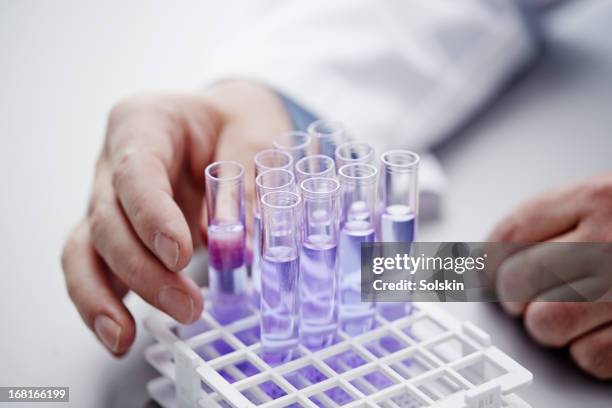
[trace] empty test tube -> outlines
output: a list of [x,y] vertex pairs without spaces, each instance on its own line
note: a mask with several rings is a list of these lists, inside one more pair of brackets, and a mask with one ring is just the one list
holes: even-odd
[[292,192],[280,191],[265,193],[261,198],[263,229],[261,268],[262,272],[260,309],[261,313],[261,338],[263,349],[263,357],[270,363],[282,362],[290,360],[293,351],[298,344],[299,334],[299,293],[298,289],[299,269],[299,258],[301,206],[300,196]]
[[290,171],[285,169],[271,169],[263,172],[257,176],[255,181],[256,195],[254,206],[255,221],[254,226],[254,237],[258,237],[254,243],[254,251],[253,258],[257,260],[257,264],[254,260],[252,270],[253,299],[257,305],[259,303],[261,284],[261,235],[263,227],[261,221],[261,199],[266,193],[277,191],[284,191],[295,192],[294,174]]
[[351,141],[342,144],[337,147],[335,151],[335,160],[336,166],[339,170],[343,166],[349,164],[359,163],[374,164],[375,152],[373,147],[366,142]]
[[308,133],[301,131],[290,131],[279,134],[274,140],[273,143],[274,148],[290,154],[293,158],[294,163],[311,154],[311,146],[312,138]]
[[[254,158],[255,174],[255,179],[264,172],[273,169],[284,169],[292,172],[294,162],[292,157],[289,153],[275,149],[266,149],[257,153]],[[261,234],[261,218],[259,201],[257,199],[253,206],[253,238],[252,245],[253,255],[251,265],[251,270],[252,280],[255,284],[254,288],[256,292],[258,288],[257,282],[260,280]],[[253,298],[258,300],[258,295]]]
[[292,170],[293,163],[294,163],[292,155],[287,152],[277,149],[267,149],[260,151],[254,156],[255,174],[256,177],[264,171],[272,169],[283,169]]
[[247,274],[245,241],[246,233],[244,213],[244,169],[239,163],[231,161],[221,161],[210,164],[205,171],[209,258],[209,282],[211,297],[213,301],[213,312],[222,323],[230,321],[240,317],[243,311],[242,306],[246,302],[248,278]]
[[372,329],[376,305],[372,302],[361,302],[361,243],[370,243],[375,241],[375,228],[378,172],[375,166],[363,163],[347,164],[339,169],[339,178],[341,189],[341,197],[342,207],[340,223],[340,236],[338,249],[340,297],[340,320],[343,330],[350,335],[357,335]]
[[[381,156],[382,168],[380,177],[382,198],[381,198],[379,241],[388,242],[400,242],[409,243],[414,242],[416,235],[418,208],[418,177],[419,157],[416,153],[406,150],[393,150],[385,153]],[[379,302],[378,306],[381,314],[388,319],[393,320],[403,317],[412,311],[411,302]]]
[[312,138],[312,154],[323,154],[333,159],[337,147],[346,141],[347,137],[344,127],[340,124],[336,122],[324,120],[317,120],[309,125],[307,129]]
[[337,289],[338,285],[337,258],[339,199],[339,183],[333,178],[310,178],[303,181],[300,186],[304,210],[304,218],[300,259],[300,341],[307,347],[314,350],[329,346],[332,342],[337,329],[338,319],[338,308]]
[[304,180],[315,177],[324,178],[334,178],[336,175],[336,170],[334,160],[327,156],[323,155],[312,155],[303,158],[297,162],[295,168],[296,182],[300,185]]

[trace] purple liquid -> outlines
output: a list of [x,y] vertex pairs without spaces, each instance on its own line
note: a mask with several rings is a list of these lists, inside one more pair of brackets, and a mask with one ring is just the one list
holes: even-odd
[[373,302],[361,302],[361,242],[374,242],[375,233],[369,221],[354,220],[346,223],[340,233],[338,256],[339,260],[340,284],[340,318],[342,329],[350,335],[358,335],[371,329],[375,310]]
[[303,344],[313,350],[328,346],[332,343],[337,328],[338,316],[338,308],[336,294],[337,281],[336,246],[329,236],[321,235],[310,235],[304,241],[300,258],[300,336]]
[[409,207],[404,205],[391,205],[385,209],[381,216],[381,241],[386,242],[414,242],[415,236],[415,215]]
[[245,265],[246,258],[245,241],[245,229],[243,224],[231,224],[227,225],[211,225],[208,229],[209,253],[209,283],[213,305],[212,312],[221,323],[225,324],[244,316],[247,312],[246,301],[246,292],[248,280],[247,269]]
[[[386,242],[399,242],[410,243],[415,241],[415,215],[409,206],[403,205],[392,205],[385,208],[381,216],[381,241]],[[378,306],[381,314],[384,318],[390,321],[399,319],[411,314],[412,310],[411,304],[407,302],[380,302]]]
[[261,216],[256,214],[254,215],[253,236],[253,255],[251,267],[251,276],[253,292],[252,295],[252,299],[256,307],[259,307],[259,302],[261,294],[261,237]]
[[298,291],[297,287],[299,275],[299,261],[296,251],[289,247],[272,247],[262,259],[261,266],[261,302],[260,306],[261,314],[261,334],[264,358],[273,362],[280,360],[287,361],[291,359],[291,355],[298,342]]

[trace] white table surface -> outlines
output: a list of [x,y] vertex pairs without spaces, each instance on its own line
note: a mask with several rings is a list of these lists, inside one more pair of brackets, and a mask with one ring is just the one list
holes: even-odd
[[[58,261],[65,236],[84,210],[90,187],[94,160],[102,140],[106,113],[120,97],[145,89],[192,89],[199,85],[207,57],[197,51],[202,42],[212,40],[206,36],[206,19],[219,18],[206,4],[193,1],[171,2],[71,2],[67,0],[48,2],[0,0],[0,175],[0,272],[0,386],[70,386],[72,407],[140,407],[149,405],[143,385],[156,374],[145,364],[141,350],[152,341],[140,327],[137,342],[127,359],[113,360],[86,329],[66,295]],[[550,23],[551,48],[539,65],[488,111],[484,117],[438,151],[450,180],[443,218],[422,228],[422,240],[481,240],[498,218],[515,204],[542,189],[611,168],[612,45],[611,34],[612,4],[608,1],[585,1],[556,16]],[[494,343],[535,373],[535,383],[520,394],[535,407],[608,407],[612,405],[612,386],[596,382],[574,369],[564,353],[540,349],[523,334],[519,323],[506,318],[495,307],[479,304],[444,305],[460,319],[469,319],[493,335]],[[150,308],[134,296],[127,303],[140,321]]]

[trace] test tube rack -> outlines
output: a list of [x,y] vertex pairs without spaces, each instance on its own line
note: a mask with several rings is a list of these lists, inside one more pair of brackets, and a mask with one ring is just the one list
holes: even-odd
[[146,359],[162,376],[149,382],[147,386],[150,396],[163,408],[315,408],[319,407],[368,408],[406,408],[429,407],[476,408],[531,407],[516,395],[517,390],[530,384],[533,378],[531,373],[493,345],[490,336],[470,322],[460,322],[433,303],[416,303],[410,315],[391,322],[377,314],[372,330],[354,337],[339,331],[331,347],[313,352],[300,345],[291,360],[273,367],[262,359],[259,338],[259,314],[256,308],[248,306],[250,315],[223,327],[206,309],[198,322],[185,327],[159,311],[145,320],[145,327],[158,341],[145,350]]

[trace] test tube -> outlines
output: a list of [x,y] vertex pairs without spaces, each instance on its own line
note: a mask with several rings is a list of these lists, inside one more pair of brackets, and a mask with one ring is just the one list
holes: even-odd
[[276,149],[265,149],[257,153],[254,158],[255,170],[255,178],[264,171],[278,168],[292,170],[293,163],[293,157],[287,152]]
[[417,224],[418,204],[418,177],[419,157],[416,153],[406,150],[393,150],[384,153],[381,157],[382,164],[381,181],[382,203],[380,227],[381,240],[387,242],[414,242]]
[[300,186],[304,208],[304,220],[300,261],[300,341],[311,350],[316,350],[330,345],[336,332],[338,323],[338,308],[337,289],[338,285],[337,258],[339,198],[339,182],[332,178],[321,178],[317,177],[304,180]]
[[277,191],[286,191],[295,192],[295,185],[294,176],[291,171],[284,169],[271,169],[263,172],[256,177],[255,184],[256,189],[255,212],[254,236],[260,238],[254,240],[254,260],[252,269],[253,295],[253,300],[257,306],[259,303],[261,288],[261,233],[262,229],[261,218],[261,199],[266,193]]
[[260,307],[261,314],[260,327],[264,359],[269,363],[285,362],[291,360],[292,353],[298,343],[299,335],[299,294],[298,290],[299,268],[300,222],[295,222],[301,218],[301,199],[299,195],[292,192],[282,191],[273,191],[263,195],[261,199],[263,227],[261,296]]
[[293,158],[294,163],[311,154],[311,146],[312,138],[308,133],[301,131],[290,131],[279,134],[274,140],[273,143],[274,148],[290,154]]
[[373,147],[366,142],[351,141],[342,144],[337,147],[335,151],[335,160],[336,166],[339,170],[344,165],[356,163],[362,163],[373,164],[374,160],[375,152]]
[[296,180],[299,186],[306,179],[315,177],[330,178],[334,178],[336,175],[336,170],[334,160],[327,156],[323,155],[311,155],[303,158],[296,163],[295,170]]
[[[416,237],[418,206],[418,177],[419,157],[416,153],[406,150],[391,150],[381,155],[382,169],[380,178],[382,196],[380,213],[379,240],[385,242],[400,242],[409,243],[414,242]],[[412,304],[408,302],[379,302],[378,307],[382,316],[389,320],[395,320],[412,313]]]
[[322,120],[317,120],[308,126],[308,132],[312,137],[312,150],[313,154],[323,154],[333,159],[337,146],[338,146],[346,141],[346,133],[344,127],[337,122]]
[[244,201],[244,169],[239,163],[231,161],[219,161],[209,165],[205,170],[206,195],[208,232],[209,266],[209,282],[211,297],[213,301],[213,312],[221,322],[229,321],[240,317],[241,308],[236,306],[240,305],[246,300],[248,279],[246,264]]
[[[293,158],[289,153],[275,149],[266,149],[257,153],[254,158],[255,174],[255,179],[264,172],[273,169],[284,169],[289,171],[293,171]],[[260,269],[261,247],[261,216],[259,198],[255,200],[253,207],[253,236],[252,247],[253,253],[251,265],[251,274],[255,293],[253,299],[257,302],[259,298],[257,291],[261,273]]]
[[340,306],[340,321],[342,329],[349,335],[358,335],[371,329],[373,325],[375,310],[374,302],[361,302],[361,243],[370,243],[375,241],[375,226],[377,191],[376,187],[378,171],[375,166],[363,163],[345,164],[339,171],[339,180],[341,188],[341,197],[342,207],[340,223],[340,236],[338,249]]

